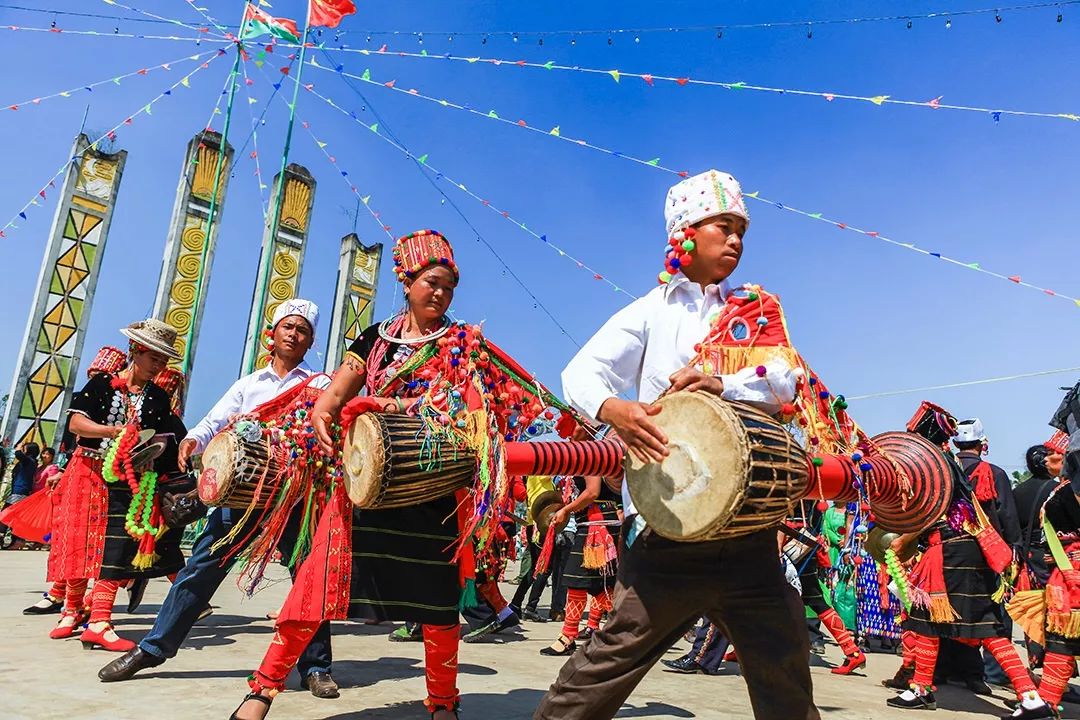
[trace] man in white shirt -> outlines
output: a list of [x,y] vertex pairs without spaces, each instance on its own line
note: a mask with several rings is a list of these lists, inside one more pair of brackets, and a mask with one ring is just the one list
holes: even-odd
[[[643,676],[696,619],[704,614],[719,625],[737,648],[756,717],[760,720],[817,720],[807,659],[809,649],[801,602],[788,584],[777,558],[775,531],[771,529],[727,541],[672,542],[648,531],[634,509],[624,482],[625,534],[614,612],[607,626],[567,661],[533,718],[539,720],[600,720],[612,718]],[[704,392],[754,404],[773,414],[794,397],[797,374],[782,359],[720,377],[689,365],[730,292],[727,279],[738,265],[749,220],[739,185],[732,176],[714,170],[681,181],[669,190],[665,210],[670,247],[660,286],[614,315],[569,363],[562,376],[565,398],[588,416],[613,427],[638,460],[659,463],[668,453],[668,438],[652,420],[661,410],[648,404],[670,389]],[[636,391],[636,401],[618,396]],[[692,240],[681,233],[693,227]]]
[[[177,576],[151,630],[135,648],[100,670],[99,677],[103,682],[128,680],[141,669],[158,666],[174,655],[229,572],[232,562],[221,562],[236,546],[228,546],[211,551],[216,542],[228,535],[233,526],[243,515],[243,511],[218,508],[210,512],[205,530],[195,542],[190,559]],[[309,300],[291,299],[280,304],[274,313],[270,336],[271,360],[267,366],[237,380],[213,408],[187,435],[180,445],[179,464],[185,470],[192,455],[201,453],[215,435],[226,427],[235,416],[245,414],[317,373],[304,359],[313,343],[319,315],[318,307]],[[323,623],[298,662],[303,686],[319,697],[338,697],[338,688],[330,674],[331,656],[329,623]],[[322,388],[328,384],[329,377],[319,376],[311,380],[312,386]]]

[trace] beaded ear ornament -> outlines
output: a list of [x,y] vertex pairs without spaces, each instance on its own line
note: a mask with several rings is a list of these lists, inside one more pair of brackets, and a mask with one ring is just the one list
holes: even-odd
[[690,254],[696,247],[694,239],[697,231],[691,226],[673,233],[666,248],[665,263],[665,270],[658,274],[659,285],[669,283],[682,268],[691,265],[694,257]]
[[275,348],[275,344],[273,339],[274,333],[273,325],[267,324],[262,334],[263,338],[263,344],[267,351],[272,354]]

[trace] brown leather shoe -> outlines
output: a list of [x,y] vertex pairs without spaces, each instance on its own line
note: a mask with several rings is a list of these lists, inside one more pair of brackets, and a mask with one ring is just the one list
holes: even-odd
[[318,698],[330,699],[339,697],[339,687],[328,672],[314,671],[301,681],[301,686],[310,691],[312,695]]
[[102,668],[97,675],[102,682],[114,682],[128,680],[141,670],[163,664],[165,660],[144,651],[137,646]]

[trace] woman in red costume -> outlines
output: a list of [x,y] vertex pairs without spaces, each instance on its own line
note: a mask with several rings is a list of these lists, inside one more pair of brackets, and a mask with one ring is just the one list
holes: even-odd
[[580,633],[579,626],[587,604],[591,600],[585,641],[597,630],[604,613],[611,610],[617,570],[616,542],[611,533],[612,529],[617,532],[622,520],[620,493],[612,489],[598,476],[580,477],[573,478],[577,496],[554,514],[550,523],[557,528],[563,526],[572,514],[576,522],[575,540],[563,572],[563,580],[567,588],[564,625],[560,635],[551,646],[541,649],[539,654],[553,656],[569,656],[575,651]]
[[[84,600],[73,596],[68,598],[66,581],[61,580],[52,583],[51,588],[43,594],[42,599],[23,610],[23,615],[39,615],[61,613],[66,605],[77,611],[84,609]],[[99,351],[87,369],[87,379],[91,379],[99,373],[119,374],[127,366],[127,356],[123,351],[111,346],[103,346]],[[60,478],[52,477],[47,484],[53,489],[52,500],[54,508],[60,505],[63,487],[63,474]],[[65,426],[64,436],[67,431]]]
[[[50,638],[61,639],[73,636],[77,627],[89,619],[89,626],[79,637],[85,647],[125,652],[135,645],[112,631],[111,614],[116,592],[124,581],[163,576],[176,572],[184,564],[179,545],[182,528],[170,529],[161,521],[158,476],[176,468],[176,438],[186,434],[183,425],[171,411],[169,396],[150,380],[177,354],[173,347],[178,332],[163,322],[152,319],[134,323],[121,331],[130,339],[129,366],[117,374],[102,372],[93,375],[81,391],[75,395],[70,408],[69,430],[78,438],[78,448],[65,470],[59,503],[55,509],[54,527],[48,564],[48,580],[65,583],[66,604],[59,623],[50,633]],[[154,471],[133,468],[130,451],[138,441],[138,431],[150,429],[161,435],[171,435],[165,453],[154,461]],[[95,578],[88,618],[82,603],[89,578]]]
[[[393,254],[397,273],[404,286],[407,305],[402,313],[362,332],[312,411],[314,429],[323,448],[332,451],[331,429],[344,410],[411,414],[426,419],[429,437],[442,441],[466,430],[478,410],[486,414],[488,431],[481,454],[475,489],[407,507],[387,510],[354,510],[340,482],[335,483],[321,515],[309,557],[303,563],[277,621],[277,632],[261,665],[248,681],[252,690],[233,714],[236,720],[262,719],[319,622],[350,617],[376,621],[405,621],[421,623],[424,638],[427,693],[425,704],[434,720],[456,719],[459,695],[456,684],[459,637],[459,608],[475,584],[474,538],[479,552],[485,552],[510,495],[510,480],[496,469],[500,440],[519,436],[542,410],[533,389],[473,327],[451,323],[446,316],[459,279],[450,244],[438,233],[427,229],[399,239]],[[367,396],[352,400],[364,388]],[[473,513],[471,497],[479,507]]]

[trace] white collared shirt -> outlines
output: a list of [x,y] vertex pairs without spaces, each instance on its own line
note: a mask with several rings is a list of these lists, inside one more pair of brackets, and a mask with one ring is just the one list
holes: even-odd
[[[640,402],[650,403],[668,389],[670,376],[690,363],[696,345],[705,338],[715,317],[723,310],[730,288],[727,282],[701,288],[681,274],[667,284],[656,288],[618,312],[582,347],[561,374],[565,400],[594,420],[600,408],[609,399],[633,391]],[[732,375],[722,375],[725,399],[750,403],[771,414],[778,412],[782,404],[794,399],[796,378],[789,365],[780,359],[766,363],[766,377],[757,377],[756,368],[747,368]],[[625,482],[623,488],[624,513],[628,516],[635,513]]]
[[[211,439],[227,425],[232,416],[249,412],[255,408],[305,380],[317,372],[303,360],[299,365],[283,377],[279,377],[270,365],[242,377],[235,382],[202,420],[189,431],[185,439],[194,439],[196,444],[195,454],[203,452]],[[311,386],[324,390],[329,384],[329,376],[323,376],[313,380]]]

